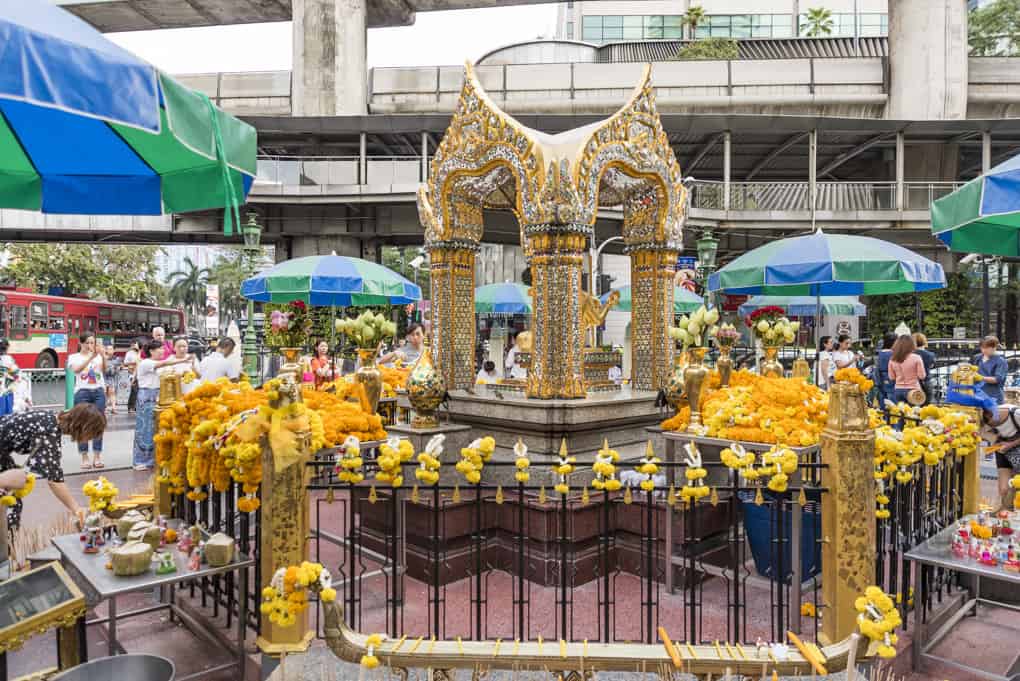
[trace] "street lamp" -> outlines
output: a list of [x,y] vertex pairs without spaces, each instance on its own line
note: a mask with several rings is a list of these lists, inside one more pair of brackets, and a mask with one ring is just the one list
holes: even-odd
[[[242,354],[243,358],[243,369],[250,381],[256,376],[258,369],[258,356],[257,339],[254,324],[254,301],[248,298],[247,305],[247,322],[243,342]],[[243,239],[243,252],[247,260],[249,275],[253,276],[256,272],[257,260],[261,253],[260,242],[262,228],[257,222],[257,212],[248,212],[248,222],[241,227]]]
[[708,303],[709,302],[708,279],[711,272],[715,269],[719,240],[713,236],[711,230],[706,228],[696,243],[698,270],[699,277],[701,280],[702,290]]

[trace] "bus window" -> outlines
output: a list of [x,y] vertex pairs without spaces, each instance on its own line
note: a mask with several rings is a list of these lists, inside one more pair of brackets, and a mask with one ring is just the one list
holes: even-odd
[[7,325],[8,327],[8,317],[7,319],[8,310],[7,306],[3,304],[0,304],[0,337],[8,337]]
[[49,312],[50,314],[48,327],[50,330],[63,331],[65,327],[64,312],[64,305],[55,303],[49,305]]
[[107,307],[100,307],[98,314],[100,319],[107,319],[111,318],[111,309]]
[[130,309],[126,309],[124,312],[127,329],[130,332],[138,334],[146,332],[145,331],[139,321],[139,311]]
[[117,332],[129,332],[130,330],[126,321],[124,311],[122,308],[114,308],[112,311],[113,329]]
[[160,316],[158,311],[148,310],[148,320],[150,329],[157,326],[160,326]]
[[85,333],[90,334],[95,334],[96,330],[96,318],[92,317],[86,317],[85,320]]
[[113,333],[113,324],[111,320],[101,318],[99,321],[99,329],[100,333]]
[[28,318],[26,306],[19,305],[11,307],[11,339],[27,339],[28,335]]
[[181,317],[179,313],[170,313],[169,318],[169,322],[168,327],[173,329],[172,334],[177,335],[182,333],[181,322]]
[[46,330],[48,325],[48,319],[47,306],[45,302],[33,302],[30,307],[31,327],[34,330]]

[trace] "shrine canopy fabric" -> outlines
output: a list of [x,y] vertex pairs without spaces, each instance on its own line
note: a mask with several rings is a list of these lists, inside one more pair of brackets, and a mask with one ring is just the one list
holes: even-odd
[[945,274],[941,265],[894,243],[870,237],[839,234],[827,234],[819,230],[811,234],[769,242],[740,256],[710,276],[708,283],[709,290],[737,294],[830,296],[891,294],[939,289],[946,286]]
[[382,265],[357,258],[333,255],[303,257],[282,262],[244,281],[241,288],[242,296],[255,302],[287,303],[299,300],[311,306],[351,306],[402,305],[416,302],[422,298],[420,288],[399,274]]
[[257,136],[253,127],[215,107],[205,95],[192,90],[105,38],[98,30],[46,0],[0,0],[0,207],[66,214],[157,215],[243,205],[256,173]]
[[[702,297],[682,287],[675,287],[673,304],[674,314],[685,314],[696,311],[704,302]],[[632,311],[631,286],[626,286],[616,289],[620,294],[619,303],[610,310],[627,312]],[[607,302],[610,294],[606,293],[599,299],[603,304]]]
[[931,229],[933,234],[953,251],[1015,257],[1020,256],[1020,156],[1015,156],[946,196],[931,203]]
[[867,307],[855,296],[754,296],[739,307],[739,313],[742,317],[747,316],[756,310],[765,307],[777,306],[785,310],[786,314],[793,317],[814,317],[818,310],[827,315],[862,316],[866,314]]
[[532,314],[532,302],[528,291],[529,287],[518,283],[506,282],[481,286],[475,289],[475,312],[482,314]]

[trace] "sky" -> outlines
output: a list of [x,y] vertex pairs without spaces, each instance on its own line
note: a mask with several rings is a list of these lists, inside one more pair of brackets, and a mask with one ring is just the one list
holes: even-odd
[[[372,29],[368,31],[368,66],[458,65],[469,59],[473,61],[494,48],[542,36],[552,38],[555,32],[556,4],[419,13],[415,24],[408,27]],[[111,39],[170,74],[277,70],[291,70],[292,55],[291,22],[107,34]]]

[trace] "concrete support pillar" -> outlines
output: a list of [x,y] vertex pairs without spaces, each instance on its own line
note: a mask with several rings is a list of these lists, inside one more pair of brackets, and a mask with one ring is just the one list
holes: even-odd
[[822,476],[822,486],[827,490],[822,496],[822,588],[821,605],[825,607],[822,619],[822,633],[831,641],[841,641],[856,630],[855,599],[863,594],[868,586],[874,584],[876,568],[875,548],[876,536],[875,510],[876,488],[874,477],[874,430],[869,427],[869,418],[864,398],[857,386],[838,382],[831,388],[827,424],[821,435]]
[[905,137],[903,132],[897,132],[896,136],[895,157],[896,204],[896,209],[901,212],[904,208],[905,182]]
[[470,388],[475,382],[475,344],[476,328],[474,304],[476,246],[460,242],[438,242],[429,245],[431,284],[431,327],[433,359],[449,390]]
[[666,384],[672,371],[674,342],[667,336],[673,317],[674,291],[673,281],[678,252],[674,250],[657,248],[652,244],[641,244],[629,248],[631,265],[632,307],[631,334],[631,372],[634,388],[641,390],[658,390]]
[[982,134],[982,174],[987,173],[991,168],[991,159],[992,155],[991,142],[991,133],[985,130]]
[[358,183],[362,185],[368,184],[367,171],[367,133],[361,132],[359,136],[359,168]]
[[295,116],[359,115],[367,113],[367,63],[366,0],[293,0],[293,54],[292,109]]
[[889,51],[890,83],[888,117],[897,120],[938,120],[966,118],[968,86],[968,19],[967,0],[889,0]]
[[427,132],[421,132],[421,166],[420,181],[424,183],[428,181],[429,168],[428,159],[428,145],[429,141]]
[[525,227],[535,298],[533,302],[533,348],[527,382],[527,396],[545,399],[564,398],[582,398],[586,395],[583,378],[583,333],[580,300],[584,256],[591,230],[591,226],[572,224],[538,224]]
[[731,131],[725,131],[723,138],[724,153],[723,164],[723,207],[727,212],[731,206],[731,168],[732,164]]
[[814,218],[817,205],[817,130],[811,130],[809,134],[809,193],[810,209],[812,217],[812,224],[814,224]]

